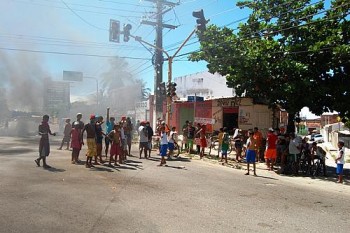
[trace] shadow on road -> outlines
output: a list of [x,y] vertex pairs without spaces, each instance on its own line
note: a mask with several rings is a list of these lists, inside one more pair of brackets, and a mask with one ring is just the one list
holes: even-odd
[[274,180],[279,180],[279,179],[271,177],[261,176],[263,175],[258,175],[255,177],[260,178]]
[[109,172],[114,172],[111,168],[107,167],[109,168],[105,167],[98,167],[96,166],[92,168],[91,167],[90,171],[101,171],[106,172],[104,171]]
[[67,170],[59,168],[52,167],[50,168],[44,168],[44,170],[48,170],[47,171],[56,173],[57,172],[64,172]]
[[177,166],[165,165],[163,166],[158,166],[161,167],[170,168],[177,169],[188,170],[184,167],[186,166]]
[[32,152],[35,150],[28,148],[11,148],[7,149],[0,149],[0,156],[3,155],[3,156],[12,155],[18,155]]

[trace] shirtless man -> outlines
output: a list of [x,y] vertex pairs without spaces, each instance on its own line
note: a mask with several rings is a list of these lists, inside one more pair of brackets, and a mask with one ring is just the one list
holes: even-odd
[[92,157],[97,156],[97,151],[95,137],[96,137],[95,126],[95,119],[96,121],[95,115],[91,115],[90,118],[90,123],[89,123],[85,125],[81,135],[82,139],[85,131],[87,132],[87,146],[88,148],[86,156],[87,156],[86,163],[86,168],[90,168],[95,166],[92,165]]

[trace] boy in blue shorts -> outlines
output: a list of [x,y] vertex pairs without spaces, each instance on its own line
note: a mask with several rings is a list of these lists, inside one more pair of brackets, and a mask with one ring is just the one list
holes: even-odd
[[162,127],[160,129],[160,149],[161,161],[159,166],[162,166],[166,164],[165,156],[167,155],[168,145],[168,138],[167,134],[165,130],[165,126],[163,124]]
[[253,164],[253,168],[254,176],[258,176],[256,174],[256,163],[255,165],[256,157],[256,141],[253,136],[254,136],[254,132],[250,131],[249,132],[249,137],[247,141],[246,161],[247,163],[247,173],[244,175],[249,175],[250,169],[249,171],[250,165],[251,162]]
[[338,142],[338,147],[339,149],[337,158],[335,160],[336,164],[337,162],[337,166],[336,173],[338,174],[338,178],[337,183],[343,183],[343,166],[345,162],[345,149],[343,140]]

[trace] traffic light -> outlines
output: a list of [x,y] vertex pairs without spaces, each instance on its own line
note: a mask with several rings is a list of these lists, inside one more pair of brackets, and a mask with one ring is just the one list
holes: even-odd
[[171,93],[172,87],[172,83],[167,83],[167,96],[170,97],[171,97],[171,95],[172,91]]
[[120,41],[120,22],[116,20],[111,19],[110,22],[109,37],[109,41],[119,43]]
[[130,38],[130,30],[132,29],[132,25],[131,24],[128,24],[124,25],[123,29],[124,39],[123,37],[124,42],[128,42]]
[[163,96],[167,93],[166,92],[165,82],[161,82],[158,87],[159,93],[162,97]]
[[193,11],[192,14],[195,18],[197,18],[196,20],[197,24],[196,26],[198,31],[203,32],[206,30],[206,25],[208,21],[205,19],[203,9],[202,9],[198,11]]
[[177,84],[175,82],[171,82],[167,84],[167,96],[172,97],[176,96],[176,88]]
[[171,84],[171,97],[177,96],[176,95],[176,88],[177,84],[174,82],[172,83]]

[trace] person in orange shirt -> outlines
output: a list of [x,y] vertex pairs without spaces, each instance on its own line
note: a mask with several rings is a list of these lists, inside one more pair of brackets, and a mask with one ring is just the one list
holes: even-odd
[[253,138],[255,139],[256,145],[256,161],[258,162],[264,160],[261,157],[261,149],[263,138],[262,134],[258,129],[258,127],[254,127],[254,133]]

